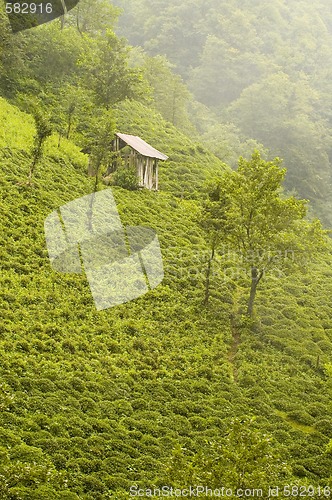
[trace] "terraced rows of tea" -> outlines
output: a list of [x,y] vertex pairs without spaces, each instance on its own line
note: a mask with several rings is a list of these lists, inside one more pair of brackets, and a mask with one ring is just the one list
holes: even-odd
[[[266,484],[270,481],[331,486],[332,446],[331,392],[332,312],[332,255],[329,249],[302,265],[294,274],[266,278],[257,295],[256,317],[252,322],[242,313],[248,291],[247,281],[226,279],[222,263],[214,270],[209,306],[202,306],[208,247],[199,222],[199,201],[181,195],[182,174],[186,171],[189,176],[200,170],[204,148],[198,145],[192,148],[189,163],[186,149],[161,170],[163,189],[159,192],[127,191],[119,187],[108,188],[100,183],[99,189],[112,189],[123,224],[147,226],[157,231],[163,256],[165,276],[163,283],[139,299],[102,311],[96,311],[85,275],[59,274],[50,266],[44,235],[44,221],[48,214],[64,203],[92,192],[95,180],[86,176],[87,159],[76,146],[64,140],[58,149],[55,135],[48,139],[43,160],[38,166],[32,186],[26,183],[31,157],[31,147],[34,130],[33,119],[1,100],[0,121],[7,133],[0,140],[1,197],[0,408],[0,498],[39,500],[127,499],[131,484],[146,488],[167,485],[180,487],[190,483],[190,469],[205,481],[213,473],[221,483],[232,480],[226,469],[231,455],[235,478],[245,460],[248,472],[246,482]],[[161,119],[154,132],[160,143],[156,145],[167,153],[167,132]],[[208,457],[217,452],[219,472],[206,466]],[[264,443],[260,457],[254,457],[255,443]],[[220,452],[227,444],[230,455]]]

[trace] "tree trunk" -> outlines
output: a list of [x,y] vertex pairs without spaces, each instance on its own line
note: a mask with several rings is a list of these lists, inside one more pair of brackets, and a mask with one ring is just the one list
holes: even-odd
[[206,272],[205,289],[205,294],[203,303],[205,306],[208,305],[209,298],[210,294],[210,280],[212,264],[213,259],[215,254],[216,240],[214,240],[212,244],[211,253],[211,255],[208,261],[208,264]]
[[175,90],[173,90],[173,94],[172,111],[172,123],[175,127],[175,115],[176,109],[175,111],[176,105],[176,94]]
[[66,135],[66,139],[70,140],[69,139],[71,130],[72,122],[72,115],[70,112],[68,115],[68,119]]
[[61,17],[61,30],[63,30],[65,25],[65,15],[67,14],[67,10],[66,5],[64,1],[65,0],[61,0],[61,2],[63,9],[63,15]]
[[41,138],[39,138],[36,148],[34,149],[33,156],[33,160],[31,165],[30,168],[28,179],[28,184],[30,184],[32,180],[37,163],[41,157],[42,153],[42,148],[44,140]]
[[264,270],[259,273],[258,274],[258,270],[256,267],[252,267],[251,270],[251,286],[250,293],[247,310],[247,314],[252,317],[254,302],[255,298],[258,284],[263,275]]
[[83,36],[83,34],[80,27],[80,20],[79,16],[80,12],[79,8],[80,9],[79,5],[77,6],[76,17],[76,25],[77,29],[81,36]]
[[96,169],[95,178],[95,180],[93,192],[97,192],[98,191],[98,187],[99,173],[100,165],[99,163]]
[[97,192],[98,190],[98,188],[99,174],[102,162],[102,155],[98,155],[96,159],[95,181],[94,186],[94,190],[92,191]]

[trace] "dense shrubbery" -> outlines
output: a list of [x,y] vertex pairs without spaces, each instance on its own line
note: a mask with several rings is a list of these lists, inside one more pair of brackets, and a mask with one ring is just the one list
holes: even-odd
[[113,184],[128,190],[131,191],[138,190],[139,186],[138,180],[135,168],[119,167],[113,176]]

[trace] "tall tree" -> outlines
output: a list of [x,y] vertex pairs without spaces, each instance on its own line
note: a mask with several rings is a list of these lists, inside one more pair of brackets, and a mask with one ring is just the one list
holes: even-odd
[[129,50],[124,41],[118,38],[111,30],[107,30],[106,34],[100,37],[86,39],[86,45],[84,54],[80,61],[81,75],[86,87],[94,92],[96,104],[104,107],[108,110],[113,105],[127,98],[131,99],[139,96],[145,89],[140,69],[130,68],[128,64],[128,54]]
[[99,178],[102,168],[106,169],[109,165],[113,158],[112,147],[112,142],[114,138],[115,126],[115,119],[111,110],[98,110],[96,116],[91,117],[89,122],[87,131],[85,131],[84,140],[84,148],[90,155],[90,161],[91,171],[94,173],[95,179],[94,191],[97,191]]
[[156,109],[162,114],[163,118],[170,122],[179,129],[190,131],[193,127],[190,123],[188,112],[188,103],[192,100],[192,96],[180,76],[175,74],[172,70],[174,67],[164,56],[157,56],[153,57],[145,57],[143,69],[144,69],[144,76],[153,89],[153,99]]
[[214,245],[221,243],[237,255],[238,260],[250,276],[250,292],[247,303],[247,314],[252,317],[257,288],[267,270],[277,266],[278,270],[286,270],[290,265],[296,251],[301,252],[306,246],[315,246],[315,240],[308,232],[315,231],[315,238],[320,241],[324,241],[324,233],[318,222],[310,224],[303,220],[306,214],[306,200],[299,200],[292,196],[286,198],[281,191],[281,186],[287,170],[280,167],[281,162],[277,157],[272,161],[266,161],[262,159],[259,152],[255,150],[250,161],[240,157],[237,171],[227,171],[219,181],[214,183],[209,190],[209,199],[204,208],[202,217],[205,221],[209,236]]
[[65,22],[68,25],[75,26],[80,34],[87,33],[91,35],[94,35],[98,33],[105,33],[108,28],[113,28],[116,23],[120,10],[116,7],[106,0],[80,0],[75,9],[69,12],[69,14]]
[[229,108],[229,115],[232,121],[238,125],[241,131],[261,142],[271,150],[271,154],[281,156],[287,161],[288,169],[286,181],[287,186],[295,186],[301,195],[307,197],[316,197],[323,196],[332,182],[327,152],[331,145],[330,135],[326,121],[317,117],[318,93],[311,88],[307,77],[303,75],[295,81],[283,72],[278,72],[245,89],[240,96]]
[[31,184],[32,179],[35,171],[35,167],[42,157],[43,153],[43,147],[46,140],[52,133],[52,129],[49,121],[47,117],[37,110],[34,110],[33,114],[35,122],[36,131],[34,139],[34,144],[32,152],[32,162],[30,168],[28,179],[28,184]]

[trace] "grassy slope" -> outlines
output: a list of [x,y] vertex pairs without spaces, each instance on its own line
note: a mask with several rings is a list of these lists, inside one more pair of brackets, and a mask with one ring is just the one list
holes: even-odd
[[[59,205],[90,192],[94,182],[85,176],[86,159],[74,146],[67,144],[59,151],[51,140],[47,147],[48,155],[39,166],[33,188],[20,183],[27,175],[30,158],[25,144],[32,144],[33,126],[29,118],[0,100],[0,129],[24,131],[25,137],[8,133],[1,149],[1,237],[0,385],[0,474],[6,478],[0,484],[1,498],[48,499],[79,499],[128,498],[128,494],[114,494],[136,482],[149,487],[161,474],[177,442],[193,451],[204,448],[206,440],[216,439],[226,431],[233,415],[256,414],[260,430],[273,435],[279,443],[286,445],[284,459],[294,467],[294,473],[313,482],[327,483],[331,468],[331,456],[324,451],[332,432],[331,407],[331,386],[322,366],[332,359],[331,269],[332,259],[329,254],[295,276],[266,280],[258,295],[257,307],[261,320],[253,333],[238,323],[242,341],[230,357],[232,337],[229,313],[242,302],[243,289],[232,290],[237,302],[232,306],[231,286],[224,283],[222,272],[216,271],[210,309],[202,309],[204,241],[196,220],[197,207],[193,201],[177,199],[165,192],[129,192],[113,188],[123,224],[141,224],[157,229],[164,257],[165,279],[162,285],[135,301],[101,312],[95,310],[87,283],[83,276],[56,273],[49,266],[42,227],[45,217]],[[167,153],[167,145],[152,143]],[[156,128],[156,138],[166,132]],[[167,184],[166,166],[163,176]]]

